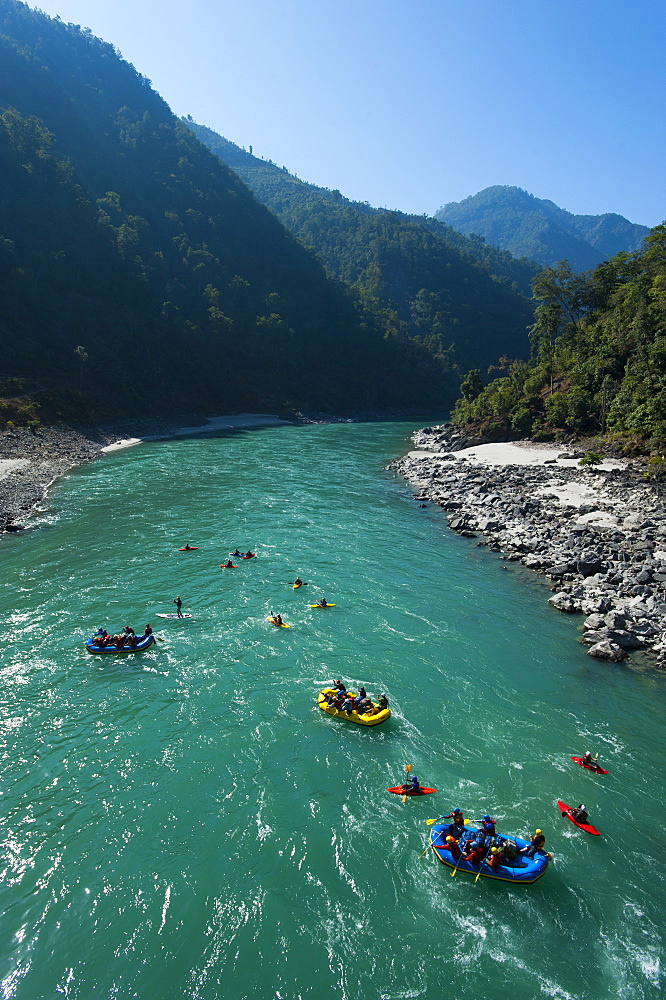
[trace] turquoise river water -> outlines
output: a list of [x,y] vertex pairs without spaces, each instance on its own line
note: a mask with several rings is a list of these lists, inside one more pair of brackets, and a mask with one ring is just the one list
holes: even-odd
[[[302,1000],[385,1000],[459,998],[592,1000],[657,998],[661,993],[666,842],[663,788],[665,678],[654,669],[592,662],[575,640],[578,621],[549,610],[544,581],[449,532],[443,510],[419,508],[408,486],[383,466],[408,448],[409,423],[286,427],[148,444],[109,456],[62,479],[24,535],[2,538],[0,741],[2,850],[1,998]],[[428,819],[455,807],[476,818],[489,810],[503,832],[528,835],[541,826],[555,860],[539,883],[520,887],[452,873],[427,851]],[[317,690],[337,677],[389,696],[393,717],[374,730],[331,718],[314,707]],[[82,642],[96,628],[142,627],[148,621],[163,640],[145,654],[93,658]],[[555,800],[585,804],[602,837],[589,837],[559,816]],[[438,794],[403,802],[384,789],[402,782],[407,765]],[[590,748],[611,772],[602,778],[573,765],[569,757]],[[234,546],[255,548],[258,558],[225,572],[218,566]],[[159,622],[178,594],[193,620]],[[279,610],[292,629],[274,629],[265,619]],[[307,606],[321,595],[338,606],[325,612]],[[295,592],[288,584],[298,573],[309,585]],[[188,541],[197,552],[177,552]]]

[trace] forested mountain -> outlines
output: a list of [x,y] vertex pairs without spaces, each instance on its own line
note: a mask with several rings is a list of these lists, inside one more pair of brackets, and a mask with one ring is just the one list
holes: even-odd
[[365,203],[351,202],[339,193],[303,182],[282,167],[256,157],[189,118],[184,120],[199,138],[249,185],[261,202],[271,208],[294,235],[314,249],[331,273],[352,287],[366,307],[381,315],[383,324],[394,333],[425,341],[435,353],[442,353],[463,369],[491,364],[501,355],[527,357],[529,347],[525,330],[533,317],[529,283],[537,268],[477,239],[470,240],[435,219],[373,208]]
[[516,256],[524,256],[544,265],[553,265],[566,258],[574,271],[588,270],[620,252],[633,252],[638,250],[649,231],[648,227],[631,223],[620,215],[610,213],[599,216],[575,215],[560,208],[551,201],[539,199],[515,186],[492,186],[458,203],[447,204],[438,210],[435,217],[467,235],[478,234],[491,244],[509,251]]
[[462,385],[463,396],[456,405],[455,418],[459,423],[473,423],[488,435],[500,437],[532,435],[541,440],[573,435],[604,435],[626,449],[653,450],[663,457],[666,449],[666,223],[651,229],[642,249],[634,254],[620,253],[585,275],[576,274],[564,263],[546,269],[534,280],[534,292],[539,303],[531,333],[533,361],[507,363],[505,376],[483,388],[479,370],[470,372]]
[[0,0],[0,279],[3,395],[22,379],[42,390],[41,400],[69,416],[85,417],[198,409],[305,407],[331,410],[447,405],[455,384],[445,352],[403,327],[388,329],[381,316],[327,274],[321,264],[177,118],[145,79],[110,45],[77,26],[62,23],[13,0]]

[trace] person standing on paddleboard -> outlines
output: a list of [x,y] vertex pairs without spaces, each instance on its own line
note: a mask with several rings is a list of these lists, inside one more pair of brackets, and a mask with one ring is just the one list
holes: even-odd
[[177,613],[177,617],[182,618],[183,616],[181,611],[182,605],[182,601],[180,595],[172,601],[176,605]]

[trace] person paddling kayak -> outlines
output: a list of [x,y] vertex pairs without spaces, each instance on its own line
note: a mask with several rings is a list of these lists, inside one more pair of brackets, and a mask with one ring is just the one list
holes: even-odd
[[403,784],[402,789],[405,794],[414,794],[420,791],[420,784],[416,775],[410,775],[410,776],[405,784]]

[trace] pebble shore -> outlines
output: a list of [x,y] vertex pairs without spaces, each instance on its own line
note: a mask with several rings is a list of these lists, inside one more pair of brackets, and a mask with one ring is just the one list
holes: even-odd
[[611,462],[609,468],[579,467],[581,455],[570,449],[521,443],[526,462],[511,463],[511,456],[517,454],[515,445],[505,446],[509,457],[506,464],[484,462],[484,450],[495,447],[466,437],[463,431],[449,424],[421,429],[412,436],[418,449],[389,465],[414,487],[418,501],[436,503],[448,512],[449,528],[490,548],[508,562],[516,561],[550,578],[554,592],[548,603],[558,611],[585,616],[581,636],[590,657],[618,662],[636,650],[646,652],[652,664],[666,670],[666,495],[663,487],[642,480],[643,465]]

